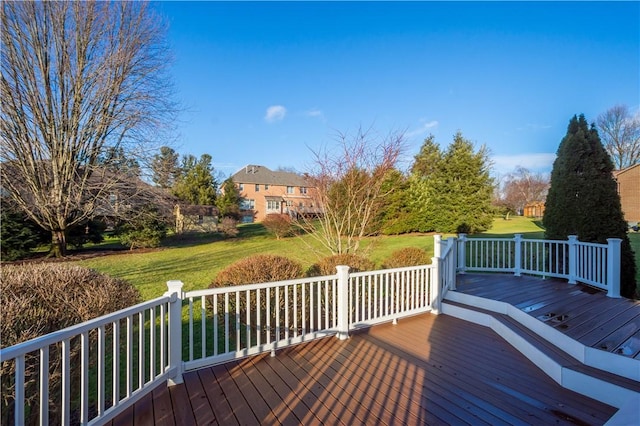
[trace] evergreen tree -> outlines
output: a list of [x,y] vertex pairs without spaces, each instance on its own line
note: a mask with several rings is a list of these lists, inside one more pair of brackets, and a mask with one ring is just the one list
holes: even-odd
[[547,197],[543,222],[547,239],[565,239],[570,235],[577,235],[580,241],[606,243],[607,238],[622,238],[621,291],[623,296],[631,298],[636,292],[635,274],[636,270],[634,255],[626,232],[627,226],[622,211],[616,183],[612,175],[613,163],[604,148],[594,125],[589,126],[583,115],[570,119],[566,136],[561,141],[551,175],[551,184]]
[[165,146],[161,146],[159,154],[154,155],[151,163],[152,181],[158,186],[162,188],[172,188],[180,174],[179,159],[179,154],[175,152],[172,148]]
[[483,146],[475,153],[473,143],[463,138],[462,134],[458,132],[439,163],[438,169],[430,180],[430,184],[432,188],[432,197],[431,201],[438,212],[434,219],[434,229],[439,232],[458,232],[473,233],[486,230],[491,226],[493,217],[491,205],[494,187],[489,168],[490,164],[487,149]]
[[222,185],[222,194],[216,199],[216,204],[221,218],[231,218],[236,220],[240,220],[240,205],[241,195],[238,188],[231,178],[227,178]]
[[213,175],[213,169],[211,165],[212,157],[207,154],[203,154],[198,161],[193,155],[184,156],[182,161],[181,174],[173,188],[174,195],[184,201],[194,205],[214,205],[216,197],[217,184]]
[[408,228],[407,232],[429,232],[434,230],[434,221],[440,207],[433,202],[433,193],[436,189],[435,180],[440,169],[443,155],[433,135],[431,135],[425,139],[419,153],[414,158],[414,163],[411,169],[411,174],[409,178],[408,200],[410,213],[406,223]]
[[409,182],[406,176],[396,169],[391,169],[387,174],[381,188],[384,195],[378,208],[378,212],[371,226],[371,234],[381,233],[387,235],[407,233],[411,231],[411,226],[409,222],[411,219],[411,212],[409,206],[410,199],[408,194]]

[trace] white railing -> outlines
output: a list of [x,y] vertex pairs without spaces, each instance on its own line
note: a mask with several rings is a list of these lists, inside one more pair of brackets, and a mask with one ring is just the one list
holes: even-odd
[[[13,403],[2,408],[13,412],[14,424],[19,425],[36,422],[42,425],[53,423],[68,425],[74,418],[74,423],[89,424],[108,421],[138,400],[161,383],[175,377],[177,361],[171,358],[169,347],[171,336],[169,313],[171,302],[178,299],[165,296],[0,350],[0,361],[3,373],[2,381],[3,401],[11,400],[9,393],[13,393]],[[59,407],[53,407],[49,400],[58,401]],[[4,412],[3,420],[10,418],[10,413]]]
[[620,297],[620,261],[621,239],[609,238],[607,244],[580,242],[576,236],[569,236],[568,241],[524,239],[521,234],[516,234],[513,239],[479,238],[470,238],[460,233],[458,240],[458,273],[469,271],[496,272],[512,272],[517,276],[525,274],[568,279],[570,283],[581,282],[607,291],[608,297]]
[[[20,425],[27,423],[98,424],[106,423],[161,384],[182,382],[182,372],[288,346],[327,335],[347,339],[349,330],[431,310],[437,312],[446,290],[455,288],[455,238],[443,241],[436,235],[433,264],[377,271],[349,273],[349,266],[338,266],[336,275],[295,280],[183,292],[181,281],[168,281],[168,291],[162,297],[1,350],[0,358],[3,374],[2,380],[3,421]],[[55,410],[51,401],[61,401],[59,412]]]

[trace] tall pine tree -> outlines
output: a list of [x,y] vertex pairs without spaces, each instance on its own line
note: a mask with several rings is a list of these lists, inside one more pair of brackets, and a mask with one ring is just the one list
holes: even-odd
[[577,235],[580,241],[606,243],[607,238],[622,238],[621,292],[624,297],[633,298],[636,292],[636,283],[635,278],[636,268],[634,256],[627,234],[627,226],[622,211],[616,183],[612,175],[613,163],[604,148],[594,125],[589,126],[584,116],[574,117],[570,120],[566,136],[561,141],[551,175],[551,185],[548,193],[543,221],[546,239],[565,239],[570,235]]

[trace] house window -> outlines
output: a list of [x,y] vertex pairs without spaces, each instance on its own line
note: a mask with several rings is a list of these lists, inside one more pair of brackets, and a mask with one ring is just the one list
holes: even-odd
[[255,184],[255,192],[259,192],[259,184]]
[[303,202],[299,202],[298,208],[299,207],[301,210],[304,206]]
[[251,199],[242,199],[240,206],[241,210],[253,210],[255,207],[255,200]]
[[279,202],[275,200],[267,200],[267,210],[279,210]]
[[293,201],[291,200],[287,200],[286,203],[287,207],[293,207]]
[[300,188],[300,193],[303,194],[307,194],[307,188],[305,187],[300,187],[299,190]]
[[287,186],[287,194],[294,194],[294,187],[292,186]]
[[265,191],[268,190],[269,190],[269,184],[265,184],[264,187]]
[[243,183],[239,183],[238,186],[239,191],[243,191],[244,189],[244,185]]

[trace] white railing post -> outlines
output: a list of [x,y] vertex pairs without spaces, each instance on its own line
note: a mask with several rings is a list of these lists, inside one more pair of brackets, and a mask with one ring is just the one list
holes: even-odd
[[577,264],[578,258],[577,254],[578,238],[576,235],[568,235],[569,269],[568,284],[576,284],[577,272]]
[[467,234],[463,233],[458,234],[457,247],[457,272],[461,274],[465,274],[466,264],[466,235]]
[[449,262],[451,279],[449,289],[453,291],[456,290],[457,279],[456,274],[457,257],[457,253],[455,249],[456,241],[455,237],[450,237],[449,239],[450,243],[450,247],[449,256],[452,256],[452,260]]
[[431,268],[431,299],[430,303],[431,307],[431,312],[436,315],[440,313],[441,284],[441,257],[432,257],[432,262],[433,268]]
[[621,246],[622,240],[618,238],[607,238],[608,245],[607,252],[607,287],[608,289],[607,296],[613,298],[620,298],[620,288],[621,284],[620,280],[621,270]]
[[514,242],[515,248],[514,246],[515,251],[514,256],[514,276],[521,276],[522,262],[522,234],[514,234]]
[[178,280],[167,281],[168,290],[164,295],[171,297],[170,303],[168,311],[169,317],[169,337],[168,341],[169,349],[169,362],[170,368],[176,368],[175,375],[168,380],[168,385],[173,385],[183,383],[183,379],[182,374],[183,370],[182,353],[182,303],[183,295],[182,291],[183,283]]
[[440,257],[441,255],[441,235],[436,234],[436,235],[433,236],[434,240],[434,257]]
[[340,265],[336,266],[337,272],[337,322],[338,330],[337,337],[341,340],[345,340],[348,338],[349,324],[349,266]]

